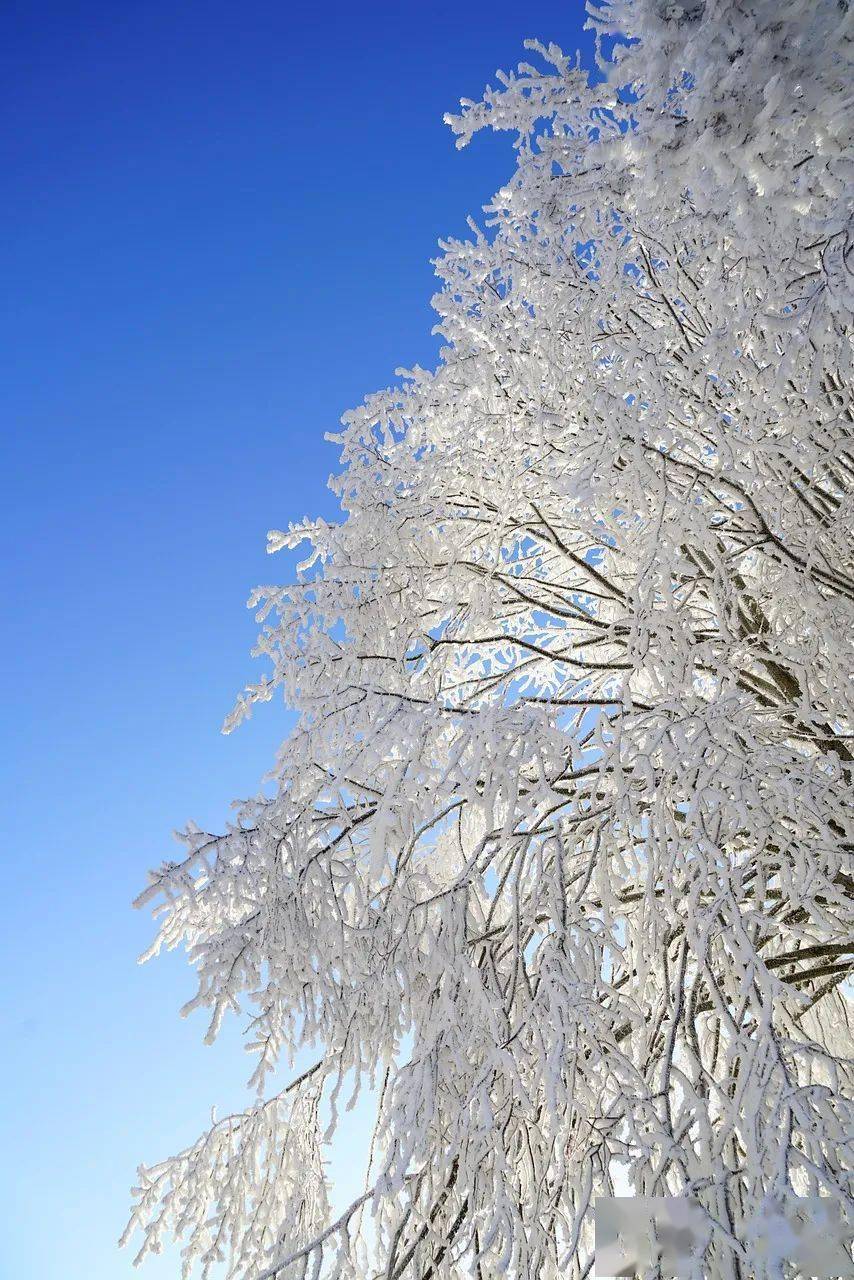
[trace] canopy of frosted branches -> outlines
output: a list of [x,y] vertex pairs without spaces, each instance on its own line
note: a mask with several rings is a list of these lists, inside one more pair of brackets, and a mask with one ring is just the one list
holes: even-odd
[[[853,961],[851,840],[854,426],[850,398],[854,291],[852,14],[837,0],[616,0],[589,8],[601,55],[594,77],[555,47],[530,43],[532,59],[447,120],[461,147],[483,127],[510,132],[517,166],[466,241],[442,244],[436,305],[443,348],[436,372],[415,369],[342,420],[339,523],[305,522],[270,535],[270,550],[308,544],[295,581],[254,591],[268,673],[241,697],[232,722],[278,694],[300,715],[275,767],[275,791],[246,804],[223,835],[187,828],[183,860],[159,867],[141,899],[162,911],[156,946],[186,946],[213,1038],[227,1015],[249,1019],[257,1100],[175,1157],[140,1171],[134,1215],[144,1254],[174,1232],[204,1275],[221,1259],[231,1277],[576,1280],[592,1274],[592,1203],[623,1177],[638,1195],[697,1195],[705,1213],[708,1250],[695,1275],[765,1280],[788,1273],[757,1229],[765,1212],[794,1194],[822,1194],[851,1209],[852,1045],[845,982]],[[363,1196],[337,1218],[330,1212],[323,1160],[339,1111],[360,1087],[373,1088],[377,1115]]]

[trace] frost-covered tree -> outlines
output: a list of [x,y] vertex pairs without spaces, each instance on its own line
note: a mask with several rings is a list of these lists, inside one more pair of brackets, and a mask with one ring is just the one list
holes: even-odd
[[[592,1273],[592,1206],[620,1174],[639,1195],[697,1195],[705,1211],[709,1245],[695,1275],[740,1280],[785,1274],[755,1240],[762,1215],[794,1194],[820,1194],[852,1207],[851,1023],[844,983],[852,970],[852,667],[854,663],[854,420],[850,397],[854,290],[852,17],[844,0],[614,0],[589,10],[599,49],[596,81],[553,46],[529,45],[536,59],[448,119],[461,147],[484,126],[516,134],[516,170],[466,241],[443,244],[436,304],[444,347],[435,373],[416,369],[343,419],[340,523],[306,522],[270,535],[269,550],[310,544],[293,582],[253,593],[271,672],[244,694],[229,724],[280,693],[300,717],[275,767],[275,790],[245,804],[224,835],[187,828],[183,861],[162,864],[140,899],[164,913],[155,947],[186,945],[214,1037],[227,1013],[249,1015],[258,1099],[243,1113],[218,1122],[186,1152],[140,1172],[132,1224],[144,1230],[142,1256],[174,1232],[203,1271],[225,1258],[235,1278],[382,1277],[386,1280],[580,1279]],[[323,1158],[339,1109],[360,1086],[373,1087],[377,1114],[363,1195],[338,1218],[329,1211]],[[314,1064],[298,1075],[288,1065],[310,1045]]]

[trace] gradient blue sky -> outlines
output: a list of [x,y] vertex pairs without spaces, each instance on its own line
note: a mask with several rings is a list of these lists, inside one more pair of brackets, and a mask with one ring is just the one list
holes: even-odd
[[[201,1045],[203,1014],[182,1023],[176,1011],[194,985],[181,955],[136,967],[152,923],[129,908],[149,866],[175,853],[169,832],[190,818],[210,827],[223,822],[231,799],[253,792],[288,724],[283,708],[269,708],[229,739],[218,728],[242,682],[259,674],[248,654],[255,628],[243,605],[250,586],[285,574],[287,563],[265,557],[265,530],[310,513],[335,515],[325,483],[337,457],[322,435],[365,394],[392,381],[395,366],[434,363],[431,259],[440,235],[465,233],[465,221],[513,171],[509,137],[483,137],[459,154],[441,115],[524,55],[520,41],[530,35],[589,50],[580,3],[436,3],[298,6],[260,2],[7,3],[0,10],[0,259],[0,401],[3,429],[3,658],[5,873],[0,1141],[0,1276],[5,1280],[121,1280],[131,1275],[131,1254],[115,1251],[137,1162],[170,1154],[202,1131],[212,1105],[240,1107],[249,1067],[233,1027],[213,1049]],[[172,1255],[145,1264],[140,1280],[178,1277]]]

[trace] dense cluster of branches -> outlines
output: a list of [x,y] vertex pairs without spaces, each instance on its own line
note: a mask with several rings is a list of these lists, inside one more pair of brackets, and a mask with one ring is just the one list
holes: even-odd
[[[250,1009],[259,1101],[175,1158],[141,1172],[133,1225],[145,1228],[143,1255],[169,1231],[185,1239],[187,1264],[230,1258],[229,1276],[439,1280],[582,1277],[592,1274],[592,1203],[622,1176],[639,1195],[697,1195],[706,1214],[707,1252],[696,1273],[734,1280],[784,1274],[756,1239],[763,1211],[796,1193],[825,1195],[851,1208],[851,1028],[845,983],[852,970],[852,734],[854,417],[850,402],[854,273],[851,15],[837,0],[615,0],[589,10],[601,53],[597,82],[551,46],[449,121],[462,145],[483,126],[517,133],[517,169],[468,241],[444,244],[436,307],[445,344],[436,372],[414,371],[343,420],[340,524],[307,523],[270,537],[270,550],[311,543],[295,582],[254,593],[272,673],[242,697],[235,718],[279,690],[301,716],[278,761],[276,794],[248,802],[223,836],[188,829],[184,861],[162,865],[142,898],[165,911],[156,946],[187,945],[214,1036],[226,1012]],[[364,1195],[332,1221],[323,1176],[324,1110],[357,1083],[377,1088],[377,1115]],[[295,1080],[271,1081],[308,1044],[316,1064]]]

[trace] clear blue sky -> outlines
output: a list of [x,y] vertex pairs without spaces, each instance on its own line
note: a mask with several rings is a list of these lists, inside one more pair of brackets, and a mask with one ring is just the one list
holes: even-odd
[[[129,908],[149,866],[176,852],[169,833],[188,819],[219,825],[232,799],[253,792],[288,724],[283,708],[269,708],[229,739],[218,728],[242,682],[259,674],[248,654],[255,628],[243,606],[250,587],[288,569],[264,555],[265,531],[305,514],[335,514],[325,483],[337,455],[322,439],[344,410],[392,380],[395,366],[434,362],[431,259],[440,235],[457,234],[513,169],[508,137],[483,137],[459,154],[441,115],[524,55],[520,41],[530,35],[589,50],[580,3],[426,3],[300,6],[259,2],[119,0],[109,4],[6,1],[0,13],[0,259],[0,404],[2,420],[4,828],[3,1053],[0,1057],[0,1277],[4,1280],[127,1280],[131,1255],[115,1251],[137,1162],[170,1154],[202,1131],[212,1104],[241,1107],[248,1064],[232,1031],[213,1049],[201,1045],[202,1020],[176,1017],[193,984],[182,956],[138,968],[134,959],[151,938],[151,921]],[[140,1280],[177,1278],[175,1257],[147,1263]]]

